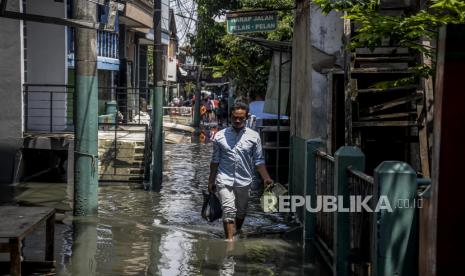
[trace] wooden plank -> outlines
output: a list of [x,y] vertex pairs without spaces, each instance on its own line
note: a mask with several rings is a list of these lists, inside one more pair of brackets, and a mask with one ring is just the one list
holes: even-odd
[[381,104],[376,105],[368,108],[366,108],[360,111],[362,113],[367,113],[369,114],[384,110],[414,101],[421,99],[423,97],[422,94],[415,93],[417,94],[415,94],[404,97],[388,102]]
[[377,47],[372,51],[367,48],[356,48],[355,52],[356,52],[357,55],[394,55],[405,54],[409,54],[409,52],[407,48],[393,47]]
[[[433,138],[433,121],[434,113],[433,115],[434,107],[434,94],[433,81],[432,76],[428,78],[421,78],[421,85],[424,92],[424,107],[426,112],[425,131],[426,139],[424,147],[428,156],[428,164],[425,163],[424,167],[422,163],[422,166],[423,173],[426,177],[430,177],[430,167],[429,160],[431,160],[429,152],[432,152]],[[433,66],[432,58],[426,55],[422,55],[421,59],[422,63],[426,65]],[[421,43],[427,47],[431,47],[431,42],[424,39]]]
[[407,86],[392,88],[383,89],[377,88],[359,89],[358,92],[359,94],[372,93],[381,93],[388,92],[386,93],[392,92],[411,91],[418,89],[416,85],[410,85],[412,86]]
[[375,120],[387,119],[400,118],[411,116],[417,114],[414,112],[404,112],[406,113],[401,113],[387,114],[377,115],[365,117],[360,117],[359,119],[360,121]]
[[426,115],[425,117],[423,114],[424,108],[424,104],[421,104],[417,105],[417,114],[419,122],[420,127],[419,129],[419,133],[420,159],[422,172],[423,176],[428,178],[430,177],[429,154],[427,135]]
[[415,121],[371,121],[367,122],[353,122],[353,128],[370,127],[405,127],[416,126],[419,124]]
[[13,276],[21,276],[21,241],[17,238],[11,238],[9,239],[10,255],[10,275]]
[[[433,132],[427,129],[432,129],[433,119],[433,113],[434,91],[432,78],[421,78],[421,85],[425,96],[423,104],[417,108],[418,113],[421,118],[420,122],[422,126],[419,131],[420,158],[422,173],[425,177],[431,177],[430,160],[430,154],[433,141]],[[431,240],[432,231],[430,226],[434,224],[432,217],[429,215],[431,211],[431,203],[429,198],[423,198],[423,207],[419,211],[419,275],[429,275],[430,264],[431,260],[429,255],[432,245],[430,244]],[[426,55],[422,55],[421,60],[424,65],[432,65],[432,59]],[[431,47],[431,42],[425,39],[423,39],[421,43],[427,47]]]
[[416,58],[409,56],[376,56],[372,57],[356,57],[355,62],[358,63],[403,63],[414,62]]
[[409,70],[403,69],[390,68],[376,67],[374,68],[356,68],[352,69],[352,74],[411,74],[413,73]]
[[0,238],[15,238],[22,239],[28,234],[34,230],[39,224],[47,219],[55,213],[55,209],[51,208],[43,207],[27,207],[5,206],[0,206],[0,216],[5,223],[0,224]]
[[54,248],[55,220],[55,214],[53,214],[47,219],[46,224],[46,230],[45,251],[45,261],[53,261],[54,259]]
[[384,70],[390,69],[393,70],[409,70],[409,63],[405,62],[401,63],[402,62],[395,63],[397,62],[392,62],[388,63],[384,62],[373,63],[365,62],[356,62],[357,68],[371,68],[369,69],[376,68],[381,68]]

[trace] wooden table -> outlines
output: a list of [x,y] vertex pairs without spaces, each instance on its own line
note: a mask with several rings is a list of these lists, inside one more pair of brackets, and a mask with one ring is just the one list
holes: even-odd
[[5,238],[8,242],[0,242],[0,252],[10,252],[10,275],[15,276],[21,275],[21,244],[24,238],[35,230],[42,222],[46,221],[45,260],[47,262],[54,262],[54,239],[55,209],[44,207],[28,207],[6,206],[0,206],[0,240]]

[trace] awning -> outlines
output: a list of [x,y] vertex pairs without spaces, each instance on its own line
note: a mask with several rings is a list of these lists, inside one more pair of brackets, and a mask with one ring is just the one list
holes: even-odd
[[[240,35],[235,35],[242,39],[256,44],[269,49],[273,51],[273,57],[268,80],[267,91],[263,111],[267,113],[283,115],[287,114],[288,101],[290,97],[290,82],[291,78],[290,71],[291,69],[292,41],[276,41],[259,38]],[[279,74],[280,70],[282,74]]]
[[256,44],[272,50],[274,51],[291,52],[292,52],[292,41],[277,41],[269,40],[261,38],[252,37],[241,35],[234,35],[244,40],[252,42]]

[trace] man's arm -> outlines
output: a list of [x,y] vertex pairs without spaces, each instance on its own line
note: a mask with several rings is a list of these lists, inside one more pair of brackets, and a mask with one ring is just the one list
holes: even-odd
[[269,175],[269,174],[266,168],[265,164],[259,164],[261,165],[257,165],[256,168],[264,182],[265,187],[269,185],[273,184],[273,181]]
[[210,192],[214,192],[215,188],[215,183],[218,167],[219,167],[219,163],[210,163],[210,172],[208,186],[208,191]]
[[268,171],[267,171],[264,158],[261,141],[260,137],[258,135],[254,153],[253,151],[253,155],[255,162],[255,166],[260,175],[264,182],[265,187],[269,185],[273,184],[273,181],[269,175]]

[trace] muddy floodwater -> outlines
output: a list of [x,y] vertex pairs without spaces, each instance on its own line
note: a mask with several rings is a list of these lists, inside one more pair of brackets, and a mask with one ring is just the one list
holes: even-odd
[[[74,218],[67,216],[56,227],[56,241],[55,252],[58,275],[261,275],[323,275],[311,257],[302,254],[302,245],[290,237],[278,234],[293,228],[282,215],[263,213],[259,205],[259,191],[253,192],[244,228],[244,235],[233,243],[224,241],[222,222],[208,223],[200,217],[200,213],[203,199],[202,192],[207,186],[211,148],[210,144],[184,144],[166,145],[163,188],[157,193],[131,188],[126,185],[101,186],[99,190],[99,209],[97,217],[87,218]],[[40,192],[62,190],[64,195],[66,188],[64,184],[50,184]],[[26,250],[35,243],[26,241],[25,254],[31,254],[35,250]]]

